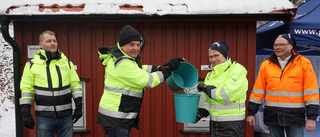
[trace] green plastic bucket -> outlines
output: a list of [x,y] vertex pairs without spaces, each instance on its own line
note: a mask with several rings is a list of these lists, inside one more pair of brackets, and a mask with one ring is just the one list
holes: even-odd
[[167,78],[166,83],[169,89],[173,91],[177,91],[183,89],[188,89],[192,88],[197,84],[198,78],[198,72],[193,65],[187,62],[181,62],[178,69],[172,72],[172,75],[171,75]]
[[176,122],[185,123],[195,123],[196,121],[197,112],[200,98],[200,94],[194,94],[178,93],[174,93],[174,99],[176,118]]

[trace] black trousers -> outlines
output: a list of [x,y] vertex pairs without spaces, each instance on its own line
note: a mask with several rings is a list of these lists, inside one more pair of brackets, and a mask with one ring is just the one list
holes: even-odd
[[211,121],[210,124],[210,131],[211,137],[244,137],[245,127],[245,120],[240,120],[242,121],[231,121],[223,122]]

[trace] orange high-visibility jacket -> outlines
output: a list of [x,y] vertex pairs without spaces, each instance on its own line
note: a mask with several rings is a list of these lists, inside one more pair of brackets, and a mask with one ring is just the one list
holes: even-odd
[[317,81],[316,76],[311,63],[308,59],[300,55],[293,51],[292,55],[283,71],[280,66],[276,55],[274,54],[269,57],[269,59],[263,62],[260,67],[259,73],[253,88],[250,98],[248,108],[248,115],[254,115],[258,110],[260,105],[262,104],[263,98],[265,98],[264,123],[267,125],[296,126],[305,126],[305,112],[308,119],[316,119],[318,115],[319,111],[319,90]]

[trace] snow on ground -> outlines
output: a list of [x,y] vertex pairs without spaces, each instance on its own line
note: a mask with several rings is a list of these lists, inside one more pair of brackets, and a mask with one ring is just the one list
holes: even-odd
[[[16,128],[15,127],[15,107],[14,100],[15,102],[14,93],[14,84],[13,63],[13,51],[11,46],[5,42],[5,41],[2,36],[2,33],[0,33],[0,137],[15,137]],[[13,32],[12,23],[10,26],[10,35],[13,36]]]

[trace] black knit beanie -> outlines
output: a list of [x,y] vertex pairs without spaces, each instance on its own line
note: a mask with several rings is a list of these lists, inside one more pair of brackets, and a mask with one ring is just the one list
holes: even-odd
[[122,46],[132,41],[141,41],[141,36],[139,32],[135,30],[132,26],[128,25],[127,25],[125,26],[124,26],[120,33],[119,40],[119,45]]
[[287,40],[293,47],[293,50],[296,46],[296,41],[294,37],[290,34],[281,34],[276,38],[283,38]]
[[226,43],[221,41],[216,41],[218,42],[215,42],[210,46],[209,51],[212,50],[216,50],[220,52],[226,59],[228,55],[228,53],[229,47]]

